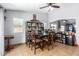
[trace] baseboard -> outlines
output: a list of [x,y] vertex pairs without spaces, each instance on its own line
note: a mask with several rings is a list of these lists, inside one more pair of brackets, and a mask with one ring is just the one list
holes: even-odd
[[14,46],[26,44],[27,43],[19,43],[15,44],[12,44],[12,46]]

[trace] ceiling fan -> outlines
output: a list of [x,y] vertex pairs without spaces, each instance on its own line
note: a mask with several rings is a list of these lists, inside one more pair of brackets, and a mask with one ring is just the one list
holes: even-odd
[[41,9],[49,7],[58,8],[60,8],[60,6],[54,4],[57,4],[55,3],[47,3],[47,5],[45,6],[39,8]]

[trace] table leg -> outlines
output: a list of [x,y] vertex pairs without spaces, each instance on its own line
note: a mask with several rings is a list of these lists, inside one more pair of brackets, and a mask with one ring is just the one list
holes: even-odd
[[6,51],[9,51],[10,49],[9,43],[9,39],[7,39],[7,46]]
[[11,40],[7,39],[7,47],[6,51],[11,51],[9,50],[14,48],[14,47],[10,45],[10,41]]

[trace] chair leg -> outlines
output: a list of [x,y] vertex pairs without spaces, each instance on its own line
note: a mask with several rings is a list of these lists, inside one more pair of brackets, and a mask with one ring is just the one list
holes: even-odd
[[29,43],[29,49],[30,47],[30,41]]
[[33,50],[34,44],[35,43],[31,42],[31,50]]
[[30,39],[28,42],[29,48],[30,48],[31,43]]
[[43,50],[44,44],[44,40],[42,43],[41,49],[42,47],[42,52]]
[[48,43],[48,52],[49,50],[49,41]]
[[31,43],[31,50],[33,50],[33,47]]
[[41,50],[42,49],[42,45],[40,41],[38,44],[38,46]]
[[53,39],[52,42],[52,49],[54,45]]
[[34,54],[36,54],[36,43],[34,46]]

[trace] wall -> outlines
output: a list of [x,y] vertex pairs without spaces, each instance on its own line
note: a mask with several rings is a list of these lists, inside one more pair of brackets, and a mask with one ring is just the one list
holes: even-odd
[[4,9],[0,8],[0,55],[4,55],[4,21],[3,16],[4,18],[3,10]]
[[[33,14],[33,12],[29,12],[19,11],[8,10],[5,14],[7,18],[6,17],[5,25],[4,29],[5,27],[4,31],[5,35],[14,35],[15,38],[11,41],[12,44],[23,43],[25,42],[25,22],[32,19],[33,17],[34,12]],[[14,33],[14,30],[13,19],[15,17],[24,19],[24,27],[23,25],[24,31],[19,33]],[[47,26],[48,19],[47,21],[48,17],[48,14],[40,13],[35,13],[37,16],[37,20],[39,20],[43,22],[44,24],[45,22]],[[44,27],[47,28],[47,27],[48,26]]]
[[[74,18],[78,17],[79,13],[78,9],[79,11],[79,4],[77,3],[69,3],[67,7],[63,6],[65,7],[60,6],[62,7],[58,9],[55,9],[51,12],[49,14],[49,21],[53,21],[61,19],[65,19]],[[65,4],[67,5],[66,2]],[[70,4],[71,6],[69,6]],[[73,5],[71,5],[71,4],[72,4]]]
[[[76,39],[77,39],[77,42],[79,44],[79,4],[78,3],[73,3],[72,4],[70,3],[70,5],[68,5],[66,8],[61,6],[61,8],[54,10],[52,12],[50,12],[48,18],[49,19],[49,22],[56,21],[56,20],[60,20],[60,19],[75,19],[76,22],[76,31],[77,33],[76,33]],[[70,6],[71,5],[71,6]]]

